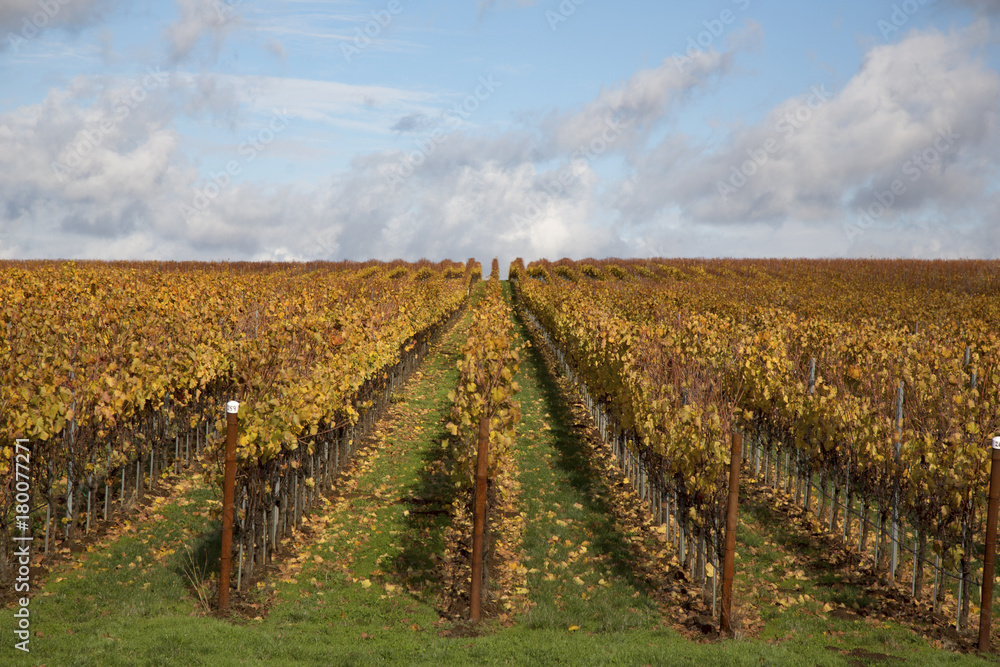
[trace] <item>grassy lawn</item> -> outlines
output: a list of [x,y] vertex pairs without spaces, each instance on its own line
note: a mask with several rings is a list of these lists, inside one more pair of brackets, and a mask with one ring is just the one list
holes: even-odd
[[[758,637],[718,641],[693,641],[681,621],[694,604],[683,582],[670,585],[670,550],[638,512],[634,495],[617,482],[608,457],[585,434],[590,430],[579,407],[568,402],[536,347],[526,352],[519,377],[523,413],[518,450],[532,609],[519,618],[490,620],[477,627],[443,619],[437,608],[440,587],[433,574],[448,520],[449,484],[437,466],[449,392],[458,376],[455,364],[466,324],[464,320],[434,349],[397,398],[389,415],[338,485],[338,491],[283,548],[291,554],[244,603],[245,618],[224,621],[205,611],[193,584],[217,569],[219,523],[212,516],[213,492],[188,478],[119,535],[55,568],[32,590],[30,655],[15,650],[8,630],[0,661],[12,665],[341,665],[374,664],[427,665],[530,664],[553,665],[742,665],[989,664],[986,659],[939,650],[910,628],[881,618],[823,612],[827,602],[866,602],[864,587],[837,580],[838,572],[821,572],[796,556],[792,539],[767,512],[746,509],[740,531],[737,590],[749,619],[759,619]],[[7,609],[4,627],[13,627],[12,609]]]

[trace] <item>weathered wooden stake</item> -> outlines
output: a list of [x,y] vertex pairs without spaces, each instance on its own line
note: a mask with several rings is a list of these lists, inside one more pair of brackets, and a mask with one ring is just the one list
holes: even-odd
[[730,476],[724,561],[720,631],[726,633],[731,633],[731,619],[732,591],[734,574],[736,533],[737,525],[739,475],[743,437],[741,433],[734,433],[732,437],[732,445],[730,467]]
[[475,500],[471,590],[470,609],[470,619],[478,622],[481,618],[482,576],[484,555],[483,550],[486,507],[488,457],[489,453],[489,416],[484,414],[480,420],[478,437],[477,456],[477,465],[475,489]]
[[987,528],[984,563],[978,649],[982,652],[988,651],[990,647],[991,619],[997,534],[998,508],[1000,504],[1000,437],[994,437],[992,443],[991,476],[990,481]]

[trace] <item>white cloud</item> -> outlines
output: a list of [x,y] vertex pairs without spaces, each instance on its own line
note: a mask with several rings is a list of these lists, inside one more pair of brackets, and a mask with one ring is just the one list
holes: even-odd
[[165,29],[164,35],[168,43],[170,61],[177,63],[192,57],[199,46],[205,44],[208,49],[210,61],[214,61],[225,38],[242,23],[241,8],[242,0],[176,0],[178,13],[178,18]]
[[[876,254],[980,256],[1000,250],[1000,197],[995,191],[1000,76],[977,59],[976,48],[987,37],[984,23],[966,30],[913,32],[897,43],[871,49],[858,73],[836,91],[804,92],[777,105],[757,124],[737,128],[718,146],[704,148],[676,133],[650,144],[690,96],[711,90],[720,77],[733,73],[735,51],[703,53],[680,66],[671,59],[602,90],[580,107],[523,117],[520,125],[485,126],[466,122],[437,142],[409,177],[393,185],[388,178],[412,150],[414,140],[435,129],[457,94],[291,78],[173,73],[122,114],[122,104],[142,81],[80,76],[64,88],[53,88],[43,102],[0,115],[0,256],[38,257],[287,259],[501,257],[715,254],[767,255]],[[289,117],[299,142],[331,127],[364,133],[397,148],[355,155],[346,169],[287,186],[237,178],[217,185],[208,204],[184,215],[181,210],[209,186],[197,162],[207,154],[184,154],[192,139],[180,130],[207,120],[232,129],[232,146],[223,141],[204,170],[217,173],[233,158],[245,123],[269,117],[276,108]],[[949,129],[958,136],[874,225],[852,241],[843,235],[843,220],[900,176],[905,164]],[[780,144],[760,168],[727,198],[720,197],[716,186],[771,139]],[[177,57],[190,57],[214,28],[203,16],[175,34]],[[95,136],[79,163],[60,177],[51,165]],[[608,180],[599,160],[620,161],[628,176],[622,181]],[[609,119],[622,124],[622,134],[610,141],[604,138]],[[595,151],[591,157],[577,153],[582,145]],[[795,119],[805,105],[809,118]]]
[[3,0],[0,4],[0,35],[4,35],[0,42],[0,52],[12,47],[17,52],[26,41],[33,39],[42,33],[54,29],[77,30],[97,22],[119,3],[118,0],[51,0],[44,2],[37,0]]
[[776,106],[761,123],[736,130],[722,147],[700,151],[688,142],[673,136],[636,161],[634,176],[621,188],[619,205],[626,219],[636,223],[655,217],[658,211],[677,206],[692,221],[739,226],[755,221],[778,225],[793,220],[823,226],[856,219],[856,207],[866,207],[898,181],[904,186],[878,222],[906,224],[908,215],[935,207],[943,220],[983,199],[991,179],[995,177],[1000,125],[1000,77],[975,55],[975,47],[983,41],[985,26],[980,23],[966,30],[943,33],[934,30],[914,32],[898,43],[876,47],[868,53],[859,72],[834,94],[818,86]]
[[266,51],[270,53],[283,62],[287,59],[287,53],[284,44],[280,39],[273,38],[268,40],[264,47]]
[[601,136],[609,120],[625,126],[628,139],[620,144],[624,147],[632,144],[635,138],[644,136],[654,127],[692,90],[706,85],[706,81],[717,75],[726,73],[731,67],[733,53],[711,51],[699,53],[683,62],[675,57],[666,58],[658,68],[639,71],[617,86],[603,90],[579,110],[568,113],[553,113],[542,123],[542,130],[549,139],[552,150],[559,152],[571,152]]

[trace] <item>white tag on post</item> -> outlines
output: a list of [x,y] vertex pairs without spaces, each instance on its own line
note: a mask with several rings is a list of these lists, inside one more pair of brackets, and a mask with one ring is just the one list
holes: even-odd
[[992,441],[992,448],[995,449],[1000,449],[1000,436],[996,437],[994,437]]
[[226,405],[226,410],[227,414],[238,414],[239,410],[239,402],[235,401],[229,401]]

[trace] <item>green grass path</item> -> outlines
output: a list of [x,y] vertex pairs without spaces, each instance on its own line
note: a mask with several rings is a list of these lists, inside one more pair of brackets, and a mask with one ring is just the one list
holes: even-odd
[[[616,527],[609,489],[590,460],[577,428],[577,418],[563,401],[554,378],[548,374],[538,350],[532,347],[524,354],[519,378],[522,413],[518,446],[524,510],[527,515],[525,538],[530,596],[534,606],[523,621],[526,627],[564,630],[576,626],[580,632],[605,633],[636,629],[655,630],[661,625],[658,607],[634,573],[626,538]],[[519,323],[518,334],[524,338],[528,333]]]

